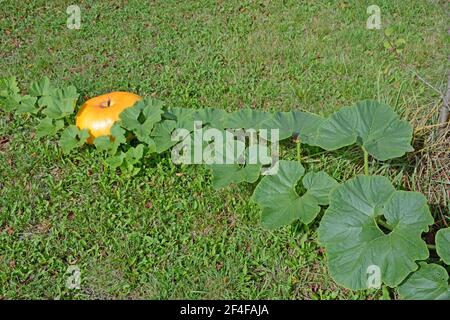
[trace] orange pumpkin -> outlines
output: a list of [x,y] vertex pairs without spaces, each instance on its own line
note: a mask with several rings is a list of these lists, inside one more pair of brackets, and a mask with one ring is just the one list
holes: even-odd
[[92,144],[95,138],[101,136],[106,136],[110,135],[110,130],[114,123],[119,120],[119,116],[122,111],[134,105],[141,97],[135,94],[127,92],[114,92],[95,97],[88,100],[83,104],[76,117],[76,126],[80,129],[88,129],[90,136],[87,142],[88,143]]

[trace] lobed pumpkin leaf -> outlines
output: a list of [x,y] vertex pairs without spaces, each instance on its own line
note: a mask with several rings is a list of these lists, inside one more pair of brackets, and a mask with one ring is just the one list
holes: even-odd
[[325,120],[323,117],[310,113],[301,111],[293,111],[289,112],[276,112],[273,117],[266,121],[261,126],[262,128],[271,129],[279,129],[279,139],[282,140],[290,137],[296,134],[299,136],[302,143],[314,145],[316,138],[318,129]]
[[117,155],[111,156],[106,159],[104,161],[107,166],[113,169],[115,169],[119,167],[123,164],[125,157],[125,153],[123,152],[121,152]]
[[53,136],[57,133],[64,128],[64,121],[62,120],[55,120],[47,117],[41,120],[40,121],[36,129],[36,134],[37,138],[40,138],[46,136]]
[[233,183],[238,184],[244,182],[255,183],[258,179],[260,174],[261,168],[260,164],[247,165],[231,164],[224,164],[220,165],[208,165],[212,171],[212,185],[214,189],[220,189],[225,187]]
[[68,86],[68,87],[60,89],[55,90],[53,94],[47,96],[43,96],[39,99],[38,103],[40,107],[46,107],[42,112],[48,117],[54,119],[60,119],[73,114],[79,95],[75,87],[73,86]]
[[29,95],[26,95],[21,97],[20,101],[16,108],[18,113],[28,113],[35,114],[39,111],[38,110],[35,106],[37,99],[36,97],[33,97]]
[[118,148],[121,144],[126,143],[126,139],[125,135],[126,131],[117,123],[111,127],[110,132],[112,136],[100,136],[94,139],[94,144],[98,150],[103,151],[108,151],[112,155],[116,155]]
[[0,97],[3,98],[14,96],[18,95],[20,91],[17,82],[16,77],[6,77],[4,78],[0,78]]
[[[381,273],[381,281],[390,287],[394,287],[401,283],[411,272],[417,269],[415,261],[427,259],[429,254],[426,244],[421,238],[422,232],[428,231],[428,226],[434,222],[428,207],[426,199],[422,194],[416,192],[396,191],[388,179],[381,176],[358,176],[338,186],[330,195],[330,205],[323,217],[318,230],[319,241],[326,249],[328,260],[328,265],[331,275],[336,282],[348,288],[355,290],[365,289],[369,287],[367,271],[373,266],[378,267]],[[386,221],[385,225],[389,226],[393,230],[385,234],[379,226],[382,222],[376,223],[384,217]]]
[[405,282],[398,287],[398,293],[403,299],[414,300],[450,300],[450,287],[448,283],[449,277],[445,268],[436,264],[428,264],[424,262],[419,262],[419,269],[407,278]]
[[51,96],[55,94],[57,89],[52,85],[49,78],[48,77],[44,77],[39,81],[33,81],[30,87],[30,94],[36,97],[49,96]]
[[161,153],[167,150],[177,143],[177,141],[172,141],[171,137],[173,131],[176,127],[176,121],[172,120],[163,120],[155,125],[151,135],[152,138],[155,143],[156,149],[154,150],[158,153]]
[[342,108],[333,114],[322,123],[318,130],[316,144],[321,147],[327,150],[333,150],[356,143],[361,145],[375,158],[379,160],[385,160],[403,156],[405,153],[413,150],[410,144],[412,137],[412,127],[407,121],[401,120],[397,114],[388,105],[375,101],[368,100],[357,103],[355,106]]
[[190,131],[194,131],[194,125],[196,110],[192,109],[182,108],[169,108],[168,111],[170,120],[175,120],[176,122],[176,128],[184,128]]
[[445,229],[440,229],[436,234],[435,240],[436,244],[436,250],[441,259],[448,265],[450,265],[450,228],[443,228]]
[[226,128],[237,129],[247,129],[251,128],[255,129],[259,129],[263,127],[263,124],[273,117],[273,114],[268,112],[250,109],[246,108],[230,114],[227,119],[225,126]]
[[82,146],[87,140],[90,136],[88,130],[85,129],[81,130],[77,127],[72,125],[65,129],[61,135],[60,140],[60,144],[63,150],[63,152],[67,154],[75,148]]
[[312,222],[320,211],[320,205],[329,203],[327,194],[337,185],[336,181],[323,172],[313,173],[308,173],[303,180],[303,184],[307,191],[300,197],[296,191],[296,185],[304,175],[305,170],[299,162],[282,160],[279,163],[278,174],[265,176],[257,186],[251,198],[262,208],[262,223],[264,227],[272,229],[287,225],[297,220],[299,220],[306,224]]
[[9,77],[0,79],[0,107],[8,112],[15,110],[19,113],[37,113],[37,108],[35,108],[35,104],[38,98],[28,95],[22,96],[19,94],[19,90],[16,79],[15,77]]
[[139,141],[143,142],[149,145],[154,145],[154,142],[150,135],[155,124],[161,121],[161,116],[164,112],[162,109],[163,105],[161,101],[153,99],[145,99],[136,103],[133,107],[125,109],[120,115],[122,126],[135,134]]
[[109,136],[99,136],[94,139],[93,143],[98,150],[101,151],[105,151],[110,150],[112,146],[111,139]]
[[195,112],[194,117],[195,121],[202,121],[203,125],[206,126],[213,128],[220,129],[220,130],[225,128],[226,121],[229,116],[229,114],[224,110],[220,109],[206,108],[207,109],[202,109]]

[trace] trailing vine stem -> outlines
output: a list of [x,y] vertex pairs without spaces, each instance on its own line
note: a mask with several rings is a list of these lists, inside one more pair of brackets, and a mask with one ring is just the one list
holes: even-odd
[[300,138],[297,136],[295,139],[297,155],[297,159],[300,164],[301,162],[301,147]]
[[367,177],[369,174],[369,168],[368,157],[368,153],[366,149],[365,149],[363,145],[361,148],[362,148],[364,155],[364,173]]

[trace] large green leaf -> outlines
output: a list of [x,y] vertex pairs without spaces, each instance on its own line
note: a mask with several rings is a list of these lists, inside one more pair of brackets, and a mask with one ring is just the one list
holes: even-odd
[[[422,194],[416,192],[396,191],[388,179],[381,176],[358,176],[338,186],[330,195],[330,205],[323,217],[318,230],[319,241],[326,248],[330,273],[336,282],[348,288],[357,290],[369,288],[367,271],[373,266],[378,267],[381,273],[381,281],[390,287],[394,287],[401,283],[409,273],[418,269],[415,261],[426,259],[429,255],[426,244],[421,238],[422,232],[428,231],[428,226],[434,222],[428,207],[426,199]],[[393,230],[385,233],[378,225],[383,225]]]
[[225,127],[226,122],[229,115],[225,110],[220,109],[206,108],[207,109],[202,109],[195,112],[194,117],[195,121],[202,121],[203,125],[206,126],[213,128],[220,129],[224,129]]
[[265,227],[273,229],[289,224],[298,219],[307,224],[313,221],[320,211],[320,204],[324,205],[328,204],[328,193],[337,186],[337,182],[333,179],[323,172],[314,173],[310,172],[303,178],[303,184],[307,191],[300,197],[296,191],[296,186],[305,173],[303,166],[299,162],[293,161],[280,160],[279,165],[278,172],[274,175],[265,176],[257,186],[252,197],[254,201],[262,207],[262,223]]
[[322,117],[314,114],[301,111],[293,111],[289,112],[277,112],[268,120],[261,125],[261,128],[272,129],[279,129],[279,141],[290,137],[295,134],[299,135],[301,143],[311,144],[315,144],[318,129],[325,119]]
[[176,127],[176,120],[163,120],[155,125],[151,135],[152,139],[155,141],[156,149],[156,153],[161,153],[167,150],[171,147],[177,143],[177,141],[172,141],[171,137],[173,131]]
[[168,114],[170,114],[169,120],[175,120],[176,122],[176,128],[183,128],[193,132],[194,128],[194,124],[196,112],[196,110],[192,109],[185,108],[181,108],[175,107],[177,108],[169,108],[168,110]]
[[419,269],[415,272],[403,283],[399,286],[398,291],[400,295],[403,299],[414,300],[450,300],[450,288],[448,282],[448,275],[444,267],[434,264],[428,264],[421,261]]
[[358,102],[355,106],[342,108],[330,116],[319,128],[316,143],[321,147],[327,150],[333,150],[356,143],[360,144],[374,157],[379,160],[385,160],[402,156],[407,152],[413,150],[410,144],[412,137],[412,127],[407,121],[401,120],[397,114],[387,105],[379,102],[367,100],[369,101]]
[[436,249],[438,254],[444,262],[448,265],[450,265],[450,228],[446,228],[438,231],[435,238],[436,245]]
[[227,118],[226,124],[226,128],[237,129],[247,129],[251,128],[254,129],[258,129],[262,127],[264,122],[268,121],[269,119],[273,117],[273,114],[268,112],[250,109],[248,107],[247,109],[243,109],[230,114]]

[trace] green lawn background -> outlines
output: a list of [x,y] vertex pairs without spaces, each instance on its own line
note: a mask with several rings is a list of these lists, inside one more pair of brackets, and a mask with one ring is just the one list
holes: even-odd
[[[440,104],[439,95],[416,78],[402,63],[408,64],[440,90],[446,83],[448,66],[447,2],[418,0],[382,1],[77,1],[0,1],[0,76],[17,76],[23,90],[33,81],[47,75],[59,85],[76,85],[84,99],[111,91],[124,90],[161,99],[169,106],[193,108],[213,107],[232,111],[247,107],[263,110],[305,110],[324,115],[362,99],[373,98],[390,103],[406,118],[419,122]],[[316,234],[297,225],[274,231],[263,230],[259,224],[259,208],[249,201],[254,185],[245,184],[216,191],[211,188],[209,171],[200,166],[174,166],[167,155],[147,160],[140,174],[132,178],[112,173],[104,168],[101,156],[90,147],[70,156],[63,156],[56,142],[34,138],[35,120],[0,113],[0,201],[0,298],[114,298],[262,299],[372,299],[381,297],[381,291],[351,292],[335,284],[326,270],[323,252],[315,242]],[[333,153],[332,157],[313,148],[305,148],[305,156],[320,153],[306,162],[311,169],[324,169],[339,181],[362,171],[362,158],[350,159],[351,149]],[[382,28],[393,28],[392,39],[404,39],[407,43],[400,55],[402,62],[384,46],[383,30],[366,30],[367,6],[377,4],[381,9]],[[66,27],[66,7],[75,3],[81,7],[81,30],[71,30]],[[81,270],[81,290],[68,290],[65,285],[68,265],[77,265]],[[407,168],[404,162],[395,162],[389,167],[399,188]],[[282,148],[282,157],[295,157],[289,145]]]

